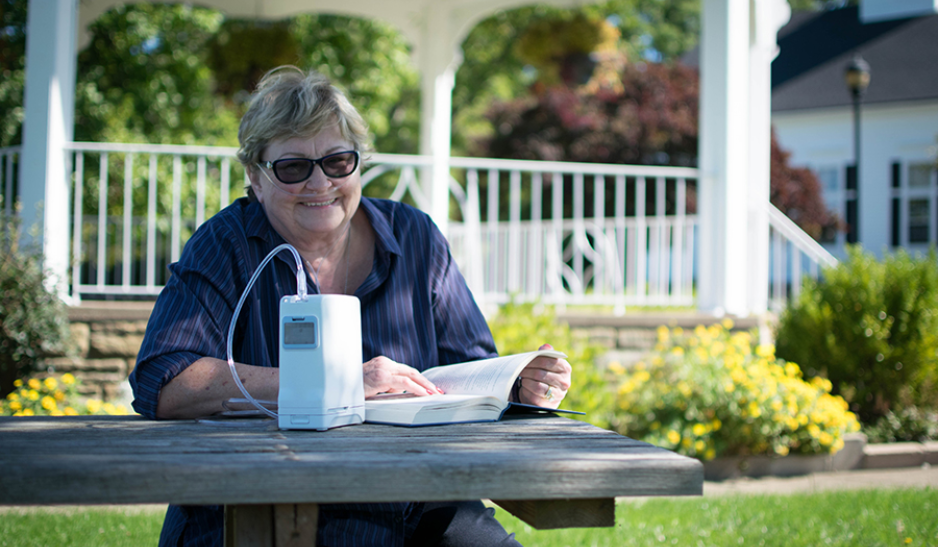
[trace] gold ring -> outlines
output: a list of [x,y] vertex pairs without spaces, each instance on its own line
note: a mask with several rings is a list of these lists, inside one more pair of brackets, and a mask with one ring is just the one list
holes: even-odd
[[552,392],[553,386],[549,385],[548,388],[547,392],[545,394],[545,398],[548,400],[552,400],[553,398]]

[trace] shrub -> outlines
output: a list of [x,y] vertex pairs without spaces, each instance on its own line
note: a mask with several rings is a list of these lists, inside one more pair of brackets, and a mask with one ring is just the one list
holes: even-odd
[[908,406],[896,412],[890,411],[873,425],[864,427],[863,431],[867,437],[869,442],[876,443],[905,442],[921,442],[938,440],[938,410],[924,410],[914,406]]
[[773,347],[755,345],[749,332],[730,333],[732,322],[707,327],[699,326],[691,333],[660,326],[655,350],[628,370],[616,363],[609,366],[617,387],[616,429],[621,433],[706,461],[718,456],[834,453],[842,447],[844,433],[859,430],[859,425],[842,398],[830,395],[830,383],[821,377],[804,382],[799,366],[775,358]]
[[19,243],[20,232],[18,218],[9,218],[0,211],[0,398],[14,390],[13,381],[33,372],[43,356],[63,352],[69,334],[67,319],[63,303],[46,289],[47,276],[41,267],[41,255],[34,248],[20,248]]
[[94,415],[98,414],[115,415],[129,414],[124,405],[116,405],[95,399],[81,400],[77,390],[79,382],[73,375],[67,373],[60,376],[48,375],[43,378],[33,377],[25,380],[21,379],[14,380],[14,390],[6,395],[5,399],[0,400],[0,415],[24,416],[45,415],[51,416],[74,415]]
[[912,403],[935,409],[938,398],[935,388],[938,371],[938,258],[933,250],[925,257],[914,258],[904,251],[886,255],[881,261],[857,247],[848,248],[848,258],[835,267],[825,269],[821,281],[807,281],[801,294],[780,317],[777,335],[778,356],[801,363],[809,374],[821,374],[830,379],[836,392],[845,398],[864,423],[872,424],[890,411]]
[[528,303],[522,304],[512,302],[500,307],[499,312],[489,323],[498,351],[502,354],[523,353],[533,351],[547,342],[556,349],[565,353],[572,368],[572,385],[560,407],[587,413],[582,419],[600,427],[609,428],[612,414],[613,396],[608,383],[594,363],[602,349],[598,346],[589,344],[588,340],[575,338],[568,325],[557,322],[553,308]]

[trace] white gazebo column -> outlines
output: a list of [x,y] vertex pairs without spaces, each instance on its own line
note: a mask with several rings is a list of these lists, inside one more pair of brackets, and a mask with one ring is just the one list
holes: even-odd
[[769,250],[769,227],[767,207],[770,201],[771,143],[771,64],[779,52],[777,41],[778,30],[790,19],[791,9],[787,0],[755,0],[751,6],[754,11],[750,20],[754,23],[749,62],[749,167],[749,230],[748,301],[749,313],[762,314],[768,310]]
[[432,157],[432,167],[429,178],[422,181],[424,190],[429,196],[429,213],[443,234],[447,235],[449,212],[449,162],[451,146],[452,95],[456,71],[462,60],[457,44],[453,40],[457,33],[452,20],[453,12],[435,3],[428,8],[420,42],[416,48],[421,78],[421,117],[420,154]]
[[77,0],[30,0],[27,19],[26,72],[24,99],[25,115],[23,131],[23,149],[21,169],[20,193],[24,230],[30,230],[34,225],[39,227],[45,268],[51,272],[61,294],[65,296],[69,256],[69,186],[65,150],[65,146],[73,137],[76,58]]
[[700,71],[699,165],[700,169],[699,193],[700,245],[698,306],[701,310],[715,314],[748,315],[747,275],[749,248],[747,235],[749,201],[748,182],[749,92],[749,0],[702,0]]

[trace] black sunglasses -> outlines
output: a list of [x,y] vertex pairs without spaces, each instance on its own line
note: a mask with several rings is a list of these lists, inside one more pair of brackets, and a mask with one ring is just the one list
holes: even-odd
[[351,175],[359,165],[360,156],[358,151],[341,151],[318,159],[292,158],[281,159],[273,162],[267,161],[258,165],[272,170],[276,178],[284,184],[295,184],[305,181],[311,176],[316,165],[319,164],[325,175],[332,178],[342,178]]

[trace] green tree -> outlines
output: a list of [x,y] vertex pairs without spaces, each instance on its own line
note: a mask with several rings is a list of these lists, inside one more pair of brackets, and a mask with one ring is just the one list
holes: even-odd
[[0,148],[20,144],[22,139],[23,97],[25,76],[26,10],[27,0],[1,0],[0,5]]
[[496,129],[486,115],[492,104],[530,96],[530,88],[537,80],[537,70],[519,57],[515,45],[529,26],[548,19],[569,18],[572,13],[581,13],[588,17],[605,19],[619,29],[621,54],[630,61],[648,60],[671,63],[697,44],[699,32],[699,0],[609,0],[600,3],[585,5],[574,10],[566,10],[544,5],[538,5],[498,12],[482,21],[472,29],[462,45],[464,60],[457,73],[453,99],[454,154],[471,154],[475,140],[491,137]]

